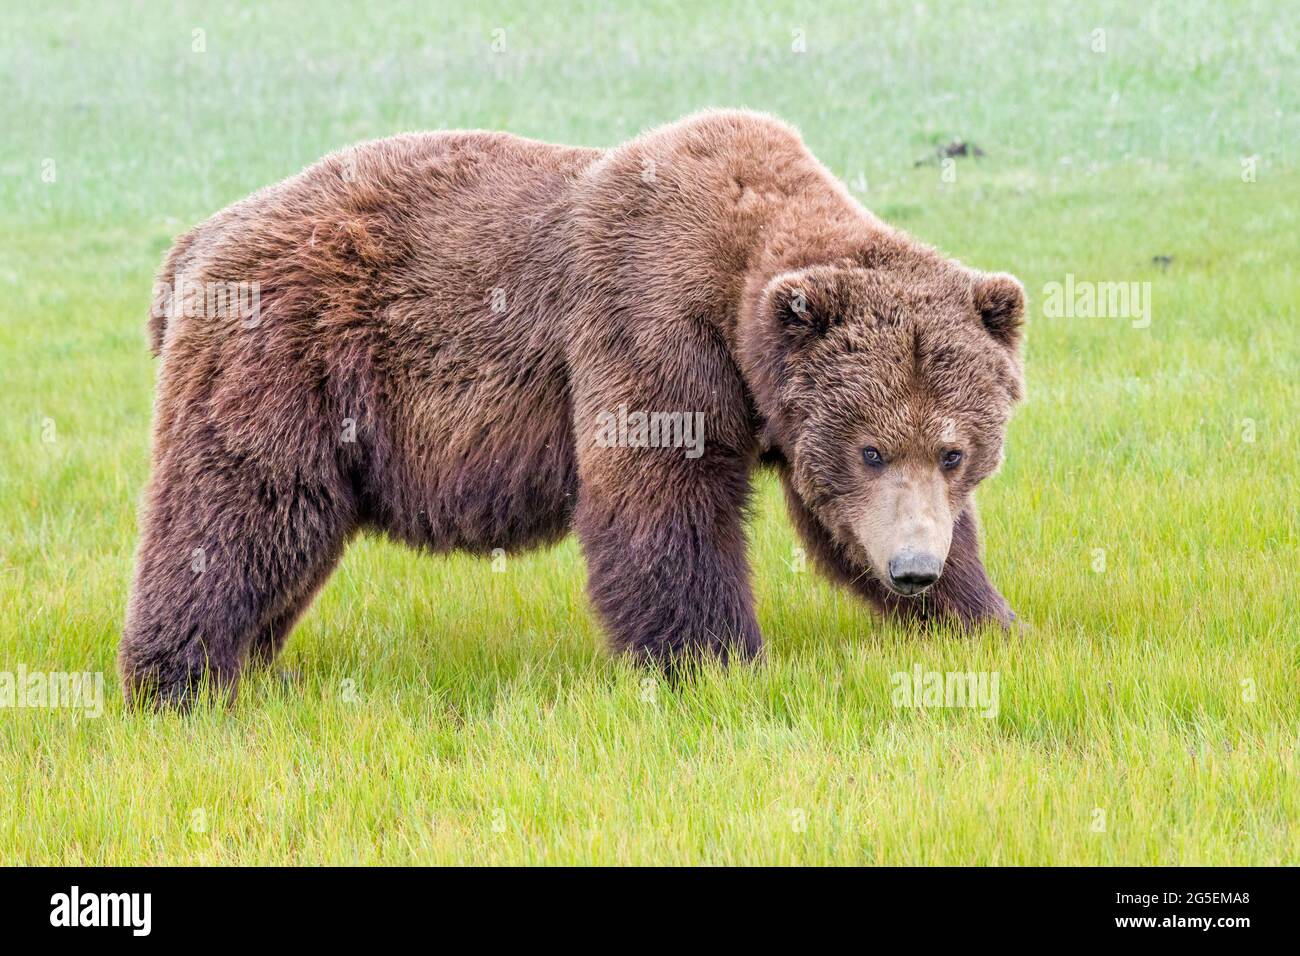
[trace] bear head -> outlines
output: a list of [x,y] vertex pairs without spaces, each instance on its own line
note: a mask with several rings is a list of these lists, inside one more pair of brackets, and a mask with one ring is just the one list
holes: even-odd
[[902,268],[868,268],[851,261],[781,272],[756,287],[740,329],[739,360],[763,420],[765,443],[788,464],[789,485],[847,555],[899,595],[923,592],[941,576],[958,516],[970,506],[971,492],[1002,462],[1004,437],[1012,405],[1022,396],[1023,374],[1019,351],[1025,308],[1024,288],[1010,275],[978,273],[950,260],[925,257]]

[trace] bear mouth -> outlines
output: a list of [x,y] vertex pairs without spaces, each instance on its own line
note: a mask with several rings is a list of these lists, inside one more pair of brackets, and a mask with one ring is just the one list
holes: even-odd
[[922,595],[933,588],[937,581],[926,584],[920,585],[899,584],[888,580],[883,581],[888,590],[901,597],[912,598],[918,597]]

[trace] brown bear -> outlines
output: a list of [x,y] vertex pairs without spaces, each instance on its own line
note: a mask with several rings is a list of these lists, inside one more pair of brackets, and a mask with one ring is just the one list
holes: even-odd
[[1008,275],[977,273],[877,220],[811,155],[794,129],[764,114],[712,110],[651,131],[615,149],[565,147],[484,131],[405,134],[346,149],[226,209],[175,242],[160,272],[150,330],[159,365],[152,464],[119,666],[129,700],[188,703],[201,680],[231,691],[246,661],[270,662],[356,532],[368,528],[429,551],[507,552],[551,543],[575,529],[588,564],[590,597],[614,646],[668,665],[708,655],[749,659],[761,648],[746,560],[744,521],[755,467],[768,464],[781,476],[794,524],[820,568],[884,611],[916,621],[1009,622],[1013,615],[982,569],[971,491],[999,465],[1009,411],[1021,393],[1022,286]]

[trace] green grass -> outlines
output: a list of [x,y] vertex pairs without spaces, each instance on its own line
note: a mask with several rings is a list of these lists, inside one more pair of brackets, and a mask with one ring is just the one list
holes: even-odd
[[[8,4],[0,44],[0,634],[0,669],[105,671],[105,714],[0,709],[0,863],[1296,863],[1300,858],[1297,421],[1300,404],[1300,179],[1296,170],[1300,13],[1294,4],[1181,2],[1150,11],[1117,1],[1080,13],[1044,12],[1035,0],[955,5],[889,4],[659,4],[465,8],[421,3],[327,14],[304,2],[210,14],[197,4]],[[251,679],[234,709],[159,716],[124,712],[114,669],[147,456],[153,366],[142,334],[152,274],[171,237],[219,208],[349,142],[413,128],[484,127],[602,146],[708,104],[770,109],[800,126],[813,150],[883,216],[975,266],[1017,272],[1033,298],[1027,357],[1030,397],[1012,424],[1006,468],[979,493],[991,573],[1034,630],[1017,638],[922,636],[888,625],[793,562],[794,538],[771,480],[762,478],[751,532],[754,581],[769,659],[670,688],[607,656],[583,595],[583,563],[574,543],[509,559],[502,573],[472,559],[423,557],[374,539],[357,544],[289,643],[280,674]],[[1152,282],[1152,323],[1043,317],[1042,287],[1070,273],[1081,279]],[[998,672],[999,714],[894,708],[889,676],[917,665],[936,670]],[[954,136],[976,141],[988,155],[958,162],[955,183],[921,159]],[[1090,50],[1094,28],[1106,29],[1106,52]],[[206,29],[206,52],[192,52],[193,29]],[[1255,182],[1242,182],[1243,157],[1254,157]]]

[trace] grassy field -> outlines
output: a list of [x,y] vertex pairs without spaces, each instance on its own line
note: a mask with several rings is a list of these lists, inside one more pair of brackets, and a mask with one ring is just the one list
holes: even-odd
[[[104,671],[104,714],[16,707],[0,710],[0,863],[738,863],[1269,864],[1300,862],[1300,601],[1297,454],[1300,449],[1300,178],[1296,170],[1300,10],[1293,2],[1107,4],[1048,14],[1033,0],[989,4],[883,3],[613,5],[385,4],[326,14],[309,2],[211,12],[199,4],[9,2],[0,47],[0,671]],[[1031,293],[1027,401],[1012,424],[1006,467],[979,494],[991,574],[1033,630],[1023,636],[925,637],[888,625],[801,567],[776,486],[762,478],[751,533],[754,580],[769,660],[669,688],[607,656],[583,594],[583,561],[574,543],[490,563],[417,555],[376,539],[358,542],[291,640],[278,672],[248,682],[237,706],[180,716],[126,714],[114,670],[147,455],[153,369],[143,330],[153,272],[172,237],[221,207],[347,143],[410,129],[487,126],[558,141],[606,146],[704,105],[745,105],[785,116],[872,210],[974,266],[1016,272]],[[997,673],[999,712],[894,707],[891,674],[923,670]],[[1045,288],[1075,280],[1149,283],[1150,321],[1047,315]],[[979,144],[984,157],[919,163],[955,137]]]

